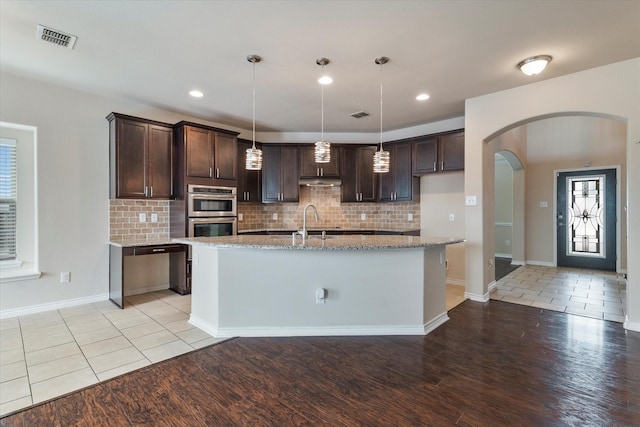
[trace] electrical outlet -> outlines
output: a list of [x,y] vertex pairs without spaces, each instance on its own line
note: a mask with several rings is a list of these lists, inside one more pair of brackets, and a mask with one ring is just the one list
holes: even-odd
[[474,195],[468,195],[470,196],[466,196],[466,205],[469,206],[473,206],[477,205],[477,197]]
[[60,274],[60,283],[70,283],[70,272],[63,272],[61,273]]
[[276,212],[275,211],[272,215],[272,219],[275,220],[279,219],[278,218],[278,213]]
[[156,212],[152,213],[151,214],[151,222],[153,223],[157,223],[158,221],[158,213],[154,213]]
[[243,215],[242,213],[238,213],[238,221],[243,221]]
[[143,223],[146,222],[146,213],[139,213],[139,222]]
[[361,213],[361,216],[360,217],[362,221],[365,221],[366,219],[366,215],[365,213]]
[[413,215],[412,213],[408,213],[407,216],[407,218],[409,222],[413,221]]
[[506,246],[510,246],[511,245],[511,241],[510,240],[506,240]]
[[450,213],[448,217],[449,219],[449,221],[455,221],[455,215],[454,213]]

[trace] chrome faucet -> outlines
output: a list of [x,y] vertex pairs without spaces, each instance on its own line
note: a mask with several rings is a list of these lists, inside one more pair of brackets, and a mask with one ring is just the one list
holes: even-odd
[[298,232],[302,237],[302,244],[303,246],[306,242],[306,237],[308,236],[306,220],[307,216],[307,210],[309,207],[313,208],[315,221],[317,222],[319,219],[318,213],[316,207],[312,204],[307,204],[304,209],[303,214],[303,225],[302,230],[298,231]]

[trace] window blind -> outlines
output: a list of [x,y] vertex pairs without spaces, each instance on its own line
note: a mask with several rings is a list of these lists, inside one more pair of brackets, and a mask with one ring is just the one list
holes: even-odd
[[1,138],[0,141],[0,260],[12,260],[16,259],[17,219],[17,166],[16,141],[11,139]]

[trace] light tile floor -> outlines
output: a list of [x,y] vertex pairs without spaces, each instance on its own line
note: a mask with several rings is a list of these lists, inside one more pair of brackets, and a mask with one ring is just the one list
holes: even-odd
[[454,308],[458,305],[465,301],[465,287],[460,285],[455,285],[448,283],[446,285],[446,310],[448,311]]
[[496,282],[496,288],[490,295],[491,299],[557,311],[594,318],[618,322],[624,322],[626,311],[626,283],[623,275],[612,272],[596,270],[559,267],[550,267],[527,265],[515,270]]
[[0,416],[116,376],[220,341],[188,323],[191,304],[191,295],[182,296],[168,290],[127,297],[124,311],[108,301],[0,320]]

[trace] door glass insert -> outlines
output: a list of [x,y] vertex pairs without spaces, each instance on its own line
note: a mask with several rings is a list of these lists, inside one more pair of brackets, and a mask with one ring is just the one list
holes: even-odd
[[604,202],[605,176],[593,176],[591,177],[567,177],[567,211],[568,215],[567,240],[567,255],[574,255],[600,257],[605,257],[604,232],[605,216]]

